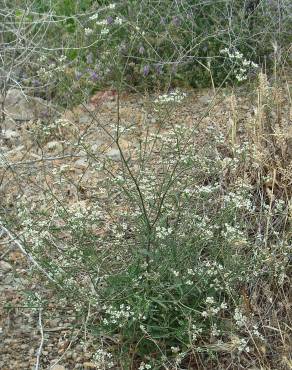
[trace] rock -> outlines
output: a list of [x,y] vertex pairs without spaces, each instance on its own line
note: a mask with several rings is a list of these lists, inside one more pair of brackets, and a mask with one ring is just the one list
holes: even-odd
[[119,161],[121,158],[121,157],[120,153],[118,149],[113,148],[106,153],[107,157],[108,157],[113,160],[115,161]]
[[9,129],[2,131],[2,135],[4,138],[5,139],[9,140],[17,138],[20,136],[18,132],[15,131],[10,129]]
[[74,164],[76,168],[83,169],[87,168],[88,166],[88,161],[86,157],[85,158],[81,158],[76,161],[75,162]]
[[212,97],[208,95],[203,95],[198,98],[199,103],[203,105],[207,105],[212,101]]
[[15,120],[11,118],[6,117],[3,123],[2,129],[5,130],[10,129],[15,130],[17,128],[17,124]]
[[0,270],[5,271],[3,272],[7,272],[11,270],[12,268],[12,266],[7,262],[3,260],[1,261],[0,262]]
[[4,106],[4,111],[8,119],[13,119],[19,121],[27,121],[32,120],[38,118],[49,116],[52,114],[52,107],[43,99],[26,95],[21,91],[17,89],[10,89],[7,94],[5,99]]
[[56,141],[51,141],[46,144],[46,149],[51,152],[61,152],[62,150],[62,144],[60,142]]
[[100,140],[96,140],[94,144],[91,145],[91,151],[93,152],[97,152],[99,148],[103,145],[103,142]]
[[64,366],[57,364],[55,365],[54,365],[51,367],[49,368],[52,370],[66,370],[66,368]]
[[96,365],[94,363],[90,362],[84,362],[83,364],[84,370],[91,369],[96,369]]

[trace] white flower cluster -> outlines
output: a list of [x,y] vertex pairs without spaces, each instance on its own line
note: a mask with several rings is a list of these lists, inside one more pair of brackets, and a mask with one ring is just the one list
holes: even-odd
[[208,194],[212,193],[216,191],[221,188],[220,187],[219,184],[216,183],[212,185],[198,186],[195,187],[196,192],[202,194]]
[[84,31],[85,35],[88,36],[92,34],[93,32],[94,31],[90,28],[85,28]]
[[238,344],[237,349],[239,352],[244,352],[242,351],[249,352],[250,352],[250,349],[248,345],[248,341],[244,338],[243,338],[241,339],[240,339]]
[[254,211],[254,206],[253,206],[251,201],[246,193],[242,194],[240,192],[234,193],[236,192],[229,192],[228,194],[224,196],[224,200],[225,206],[227,206],[231,205],[236,208],[239,209],[245,209],[250,212]]
[[114,21],[114,24],[119,25],[121,25],[123,23],[123,19],[119,17],[116,17]]
[[220,335],[221,334],[219,328],[218,330],[217,325],[218,324],[214,323],[211,328],[211,335],[214,337],[216,337]]
[[105,27],[103,29],[102,27],[101,34],[101,35],[105,35],[109,33],[109,29]]
[[104,26],[107,25],[107,20],[105,19],[99,21],[98,22],[97,20],[96,25],[100,26]]
[[218,305],[217,304],[213,297],[207,297],[205,301],[207,308],[206,310],[201,313],[201,314],[204,318],[211,317],[219,313],[220,310],[225,310],[227,307],[226,303],[224,302]]
[[90,18],[89,16],[89,20],[96,20],[98,17],[98,13],[93,14]]
[[153,367],[149,364],[147,364],[143,362],[142,361],[138,369],[139,370],[145,370],[150,369]]
[[258,327],[257,325],[253,325],[253,327],[251,331],[253,335],[257,337],[263,341],[265,340],[262,334],[259,332]]
[[241,241],[241,244],[245,244],[246,243],[246,239],[244,233],[240,230],[238,226],[233,226],[229,224],[225,223],[224,225],[225,229],[226,230],[222,232],[222,235],[230,242]]
[[[120,327],[122,327],[130,320],[136,321],[137,319],[135,315],[134,311],[132,311],[131,307],[127,305],[121,304],[118,309],[114,308],[111,304],[109,307],[104,306],[103,309],[104,309],[106,314],[107,314],[107,318],[103,318],[103,324],[108,325],[112,324],[116,324]],[[143,315],[139,314],[137,318],[142,319]]]
[[191,216],[191,222],[196,231],[197,234],[201,239],[210,240],[214,237],[214,232],[218,229],[218,225],[212,222],[206,215],[202,216],[200,216],[195,214]]
[[160,104],[172,102],[179,103],[187,96],[186,93],[179,91],[181,90],[176,89],[176,90],[167,94],[165,94],[158,96],[158,98],[154,100],[155,103],[159,103]]
[[234,316],[233,316],[237,326],[240,327],[242,327],[246,325],[247,319],[243,314],[239,308],[235,308]]
[[201,328],[195,327],[197,326],[193,324],[191,328],[192,341],[195,342],[203,331],[203,329]]
[[114,364],[112,360],[112,354],[102,349],[98,349],[95,354],[94,353],[93,360],[95,365],[98,370],[102,370],[111,368],[115,365]]
[[156,234],[157,238],[162,239],[164,239],[172,233],[172,229],[171,227],[167,228],[162,226],[156,226]]
[[239,82],[243,81],[247,79],[247,73],[249,68],[257,69],[259,65],[251,61],[249,61],[245,58],[244,57],[242,53],[235,49],[231,50],[232,49],[225,48],[220,51],[220,53],[225,54],[229,57],[230,60],[236,64],[236,69],[235,73],[236,73],[235,77]]

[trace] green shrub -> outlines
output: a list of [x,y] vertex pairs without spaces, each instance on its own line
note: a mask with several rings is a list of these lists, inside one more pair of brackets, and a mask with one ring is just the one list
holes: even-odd
[[[291,10],[287,1],[282,0],[279,6],[269,1],[256,2],[228,1],[218,2],[184,1],[179,3],[166,1],[131,1],[114,3],[85,1],[62,1],[54,0],[52,4],[51,15],[47,22],[48,3],[40,1],[32,3],[30,7],[15,6],[15,13],[9,13],[9,19],[14,22],[16,28],[20,26],[24,28],[24,41],[27,45],[32,64],[25,67],[25,76],[19,81],[34,89],[38,85],[39,92],[49,97],[53,97],[64,105],[75,96],[74,102],[84,99],[95,91],[108,86],[118,85],[123,81],[124,87],[130,89],[167,88],[175,86],[183,86],[204,87],[212,85],[218,86],[222,84],[237,83],[252,77],[257,70],[256,65],[268,67],[285,55],[285,48],[289,47],[289,36],[291,32]],[[22,14],[33,23],[26,29],[22,23]],[[230,57],[238,52],[242,61]],[[53,77],[50,69],[61,68]],[[26,35],[35,34],[31,45],[30,37]],[[11,34],[4,34],[8,41]],[[224,55],[221,50],[229,50]],[[13,60],[13,49],[10,56]],[[238,73],[243,66],[243,72]],[[64,63],[63,56],[67,58]]]

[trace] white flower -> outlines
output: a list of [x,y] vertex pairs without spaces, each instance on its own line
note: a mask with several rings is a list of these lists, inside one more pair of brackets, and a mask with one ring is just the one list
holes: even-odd
[[96,13],[90,17],[89,18],[90,20],[94,20],[98,18],[98,13]]
[[227,307],[227,305],[224,301],[223,304],[222,302],[220,306],[221,308],[222,309],[226,309]]
[[218,329],[216,324],[215,323],[212,327],[211,333],[213,337],[214,335],[215,337],[220,335],[220,330]]
[[174,91],[167,94],[165,94],[158,96],[158,98],[153,101],[156,103],[161,103],[159,104],[173,102],[179,103],[186,97],[186,93],[181,92],[178,89]]
[[98,21],[97,20],[96,25],[102,26],[107,25],[107,21],[105,18],[104,20]]
[[243,327],[246,323],[247,319],[242,313],[239,308],[235,308],[234,319],[235,320],[238,327]]
[[61,63],[65,61],[66,61],[67,57],[64,55],[62,55],[59,60]]
[[209,304],[214,304],[214,302],[215,302],[213,297],[207,297],[206,299],[206,303]]
[[146,364],[143,362],[142,361],[138,369],[139,370],[151,369],[153,367],[149,364]]
[[108,28],[104,28],[101,30],[101,34],[104,35],[105,35],[109,33],[109,29]]
[[115,17],[114,23],[117,25],[121,25],[123,23],[123,19],[119,17],[117,17],[116,19]]
[[85,28],[85,30],[84,31],[86,36],[88,36],[92,34],[93,32],[94,31],[90,28]]
[[113,4],[109,4],[108,8],[109,6],[109,9],[115,9],[116,5],[117,4],[111,3]]
[[172,345],[171,349],[172,353],[178,353],[180,349],[179,347],[173,347]]

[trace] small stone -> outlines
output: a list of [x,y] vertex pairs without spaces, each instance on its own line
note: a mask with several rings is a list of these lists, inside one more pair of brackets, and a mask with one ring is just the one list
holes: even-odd
[[6,115],[10,118],[21,121],[27,121],[35,119],[41,117],[49,116],[52,112],[52,108],[48,102],[40,98],[29,96],[24,94],[21,90],[15,89],[10,89],[7,94],[5,99],[4,106],[4,110]]
[[49,151],[61,151],[62,149],[62,144],[60,142],[56,141],[51,141],[46,144],[46,149]]
[[57,364],[53,366],[49,369],[54,370],[66,370],[66,368],[64,366]]
[[115,148],[111,149],[112,150],[108,151],[106,155],[111,159],[115,161],[119,161],[121,158],[120,151],[117,149],[113,149]]
[[96,369],[96,365],[94,363],[90,362],[85,362],[83,363],[84,369],[84,370],[89,369]]
[[81,158],[74,162],[76,168],[83,169],[88,167],[88,163],[87,158]]
[[9,129],[6,130],[2,132],[2,137],[3,135],[4,139],[14,139],[19,137],[19,133],[13,130]]
[[98,140],[96,140],[94,144],[91,145],[91,148],[92,152],[96,152],[100,147],[103,143],[102,141]]
[[200,103],[204,105],[207,105],[211,102],[212,98],[208,95],[202,95],[204,96],[200,96],[198,100],[199,102]]
[[0,262],[0,270],[5,271],[3,272],[7,272],[11,270],[12,268],[12,266],[7,262],[3,260],[1,261]]

